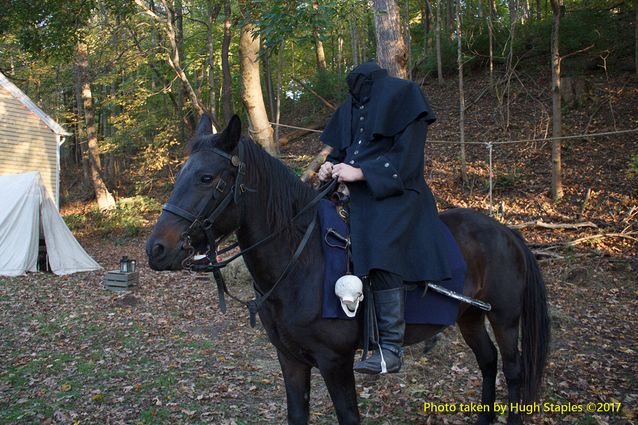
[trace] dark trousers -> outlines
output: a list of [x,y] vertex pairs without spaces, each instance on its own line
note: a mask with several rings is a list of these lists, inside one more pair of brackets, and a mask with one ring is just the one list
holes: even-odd
[[403,280],[401,276],[397,274],[383,270],[379,269],[371,269],[368,275],[369,280],[373,291],[378,291],[398,288],[403,286]]

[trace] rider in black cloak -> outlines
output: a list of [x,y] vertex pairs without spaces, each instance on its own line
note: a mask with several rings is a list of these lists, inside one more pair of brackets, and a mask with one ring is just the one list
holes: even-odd
[[372,287],[378,324],[381,350],[366,360],[355,363],[354,370],[361,373],[376,374],[384,372],[383,367],[391,373],[400,371],[404,333],[405,282],[438,281],[450,278],[451,272],[445,255],[447,242],[442,233],[434,198],[423,177],[424,163],[424,147],[428,127],[436,118],[419,87],[411,81],[390,77],[385,69],[370,61],[355,68],[347,77],[350,95],[332,116],[321,137],[322,141],[334,149],[320,169],[319,178],[324,181],[334,178],[347,184],[350,194],[350,223],[353,270],[355,275],[368,277]]

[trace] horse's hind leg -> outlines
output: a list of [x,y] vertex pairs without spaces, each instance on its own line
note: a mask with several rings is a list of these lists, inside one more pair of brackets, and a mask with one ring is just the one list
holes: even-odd
[[356,425],[360,424],[360,418],[358,409],[354,375],[353,368],[353,361],[354,353],[347,354],[337,353],[323,353],[318,360],[318,366],[332,400],[337,416],[340,425]]
[[519,326],[518,320],[504,325],[492,322],[492,326],[503,360],[503,371],[505,376],[508,389],[509,414],[507,424],[510,425],[523,424],[520,415],[517,409],[512,409],[511,406],[520,406],[521,374],[521,365],[520,354],[518,348]]
[[288,424],[295,425],[304,425],[308,424],[309,416],[310,378],[311,366],[290,358],[280,351],[277,350],[279,360],[283,374],[286,391],[287,401],[287,414]]
[[494,405],[495,401],[495,390],[497,370],[498,353],[494,345],[487,332],[485,325],[485,314],[479,311],[468,311],[459,319],[458,324],[459,328],[464,339],[473,352],[476,358],[482,374],[482,392],[481,403],[486,406],[487,412],[480,412],[476,425],[485,425],[490,423],[495,417]]

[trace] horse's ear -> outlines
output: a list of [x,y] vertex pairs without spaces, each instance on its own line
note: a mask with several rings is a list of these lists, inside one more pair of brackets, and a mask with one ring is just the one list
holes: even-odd
[[200,119],[197,126],[195,134],[197,137],[212,134],[212,120],[209,114],[203,114]]
[[221,135],[220,148],[228,152],[233,151],[236,147],[240,139],[241,133],[241,121],[237,114],[233,115],[228,124]]

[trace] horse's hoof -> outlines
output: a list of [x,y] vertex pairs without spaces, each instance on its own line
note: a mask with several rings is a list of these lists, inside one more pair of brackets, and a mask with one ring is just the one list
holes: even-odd
[[422,354],[424,355],[431,351],[434,348],[441,338],[441,334],[436,334],[426,341],[425,342],[423,346],[423,350]]

